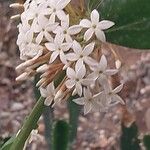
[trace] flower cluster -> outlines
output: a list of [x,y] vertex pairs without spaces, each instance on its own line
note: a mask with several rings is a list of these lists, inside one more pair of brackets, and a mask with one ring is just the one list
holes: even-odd
[[[100,17],[97,10],[93,10],[87,19],[81,19],[75,24],[71,22],[69,11],[66,10],[71,0],[27,0],[24,6],[24,11],[21,15],[21,23],[18,25],[19,29],[19,33],[17,43],[19,47],[21,59],[25,61],[17,67],[17,70],[21,70],[23,73],[16,80],[23,80],[38,73],[41,73],[41,78],[37,84],[40,88],[41,95],[45,98],[45,105],[49,105],[53,106],[61,100],[67,99],[71,95],[76,95],[80,96],[72,101],[80,105],[84,105],[84,113],[86,114],[92,110],[105,111],[109,107],[119,102],[123,104],[125,102],[116,94],[120,92],[123,86],[122,84],[116,88],[112,89],[109,82],[109,77],[117,73],[119,66],[114,69],[109,69],[105,55],[102,54],[100,45],[107,40],[103,31],[115,25],[112,21],[104,20],[100,21]],[[58,85],[57,82],[61,79]]]

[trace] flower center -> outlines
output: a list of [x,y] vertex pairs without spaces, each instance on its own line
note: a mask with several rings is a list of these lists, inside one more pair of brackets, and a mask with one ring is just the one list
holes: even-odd
[[81,53],[80,58],[83,58],[83,55]]
[[92,27],[95,29],[96,27],[95,23]]
[[54,14],[56,12],[56,8],[54,8],[53,10]]
[[67,30],[63,30],[65,31],[62,33],[67,34]]
[[76,78],[76,82],[79,82],[79,80],[80,79]]

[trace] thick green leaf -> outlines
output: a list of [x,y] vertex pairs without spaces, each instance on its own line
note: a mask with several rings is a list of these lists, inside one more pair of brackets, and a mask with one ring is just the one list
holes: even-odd
[[15,139],[14,135],[13,137],[12,137],[5,143],[4,144],[0,149],[1,150],[10,150],[10,148]]
[[66,121],[62,120],[58,120],[58,122],[57,120],[55,124],[54,122],[52,133],[52,150],[66,150],[68,149],[69,141],[69,129],[70,129],[69,125]]
[[91,10],[95,8],[99,10],[101,17],[101,19],[105,19],[110,20],[115,22],[115,26],[112,28],[106,31],[107,41],[113,43],[132,48],[150,49],[150,0],[97,0],[97,2],[92,0],[89,0],[89,9],[91,9]]

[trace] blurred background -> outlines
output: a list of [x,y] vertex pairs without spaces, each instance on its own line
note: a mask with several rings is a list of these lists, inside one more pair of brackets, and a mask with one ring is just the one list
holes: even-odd
[[[123,63],[120,75],[117,75],[112,82],[114,87],[118,84],[118,78],[122,80],[125,84],[124,88],[122,91],[121,95],[126,102],[126,106],[117,105],[106,113],[102,113],[98,112],[89,114],[84,117],[82,108],[77,108],[80,114],[78,122],[77,137],[72,143],[74,150],[121,150],[122,140],[123,140],[125,144],[129,144],[128,137],[138,141],[137,138],[142,137],[142,134],[148,134],[150,130],[150,53],[148,52],[131,49],[110,44],[104,44],[105,54],[109,57],[111,62],[110,52],[106,50],[110,48],[110,47],[114,49],[120,57]],[[15,1],[4,0],[0,0],[0,144],[2,144],[12,136],[17,133],[21,126],[25,117],[29,114],[36,101],[34,93],[35,90],[34,85],[34,79],[29,80],[21,83],[16,82],[17,73],[14,68],[21,62],[19,58],[19,51],[16,45],[17,33],[18,35],[17,27],[18,21],[9,20],[11,16],[19,13],[8,6]],[[69,120],[69,113],[67,109],[67,103],[61,103],[52,110],[49,108],[45,109],[44,115],[40,118],[38,130],[39,130],[39,134],[27,148],[30,150],[48,150],[50,146],[48,138],[50,132],[46,125],[47,120],[50,122],[59,119]],[[142,147],[142,142],[139,146]],[[126,130],[127,127],[130,131]],[[139,148],[135,149],[134,150],[138,150]]]

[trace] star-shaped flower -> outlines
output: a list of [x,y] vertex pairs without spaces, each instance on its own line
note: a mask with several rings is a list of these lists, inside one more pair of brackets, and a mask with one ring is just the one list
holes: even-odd
[[79,25],[74,25],[70,27],[69,26],[69,15],[67,15],[65,20],[61,21],[61,26],[60,26],[53,32],[57,34],[58,33],[64,34],[63,35],[64,37],[67,42],[73,42],[72,37],[70,36],[78,34],[82,29],[83,28]]
[[50,10],[49,11],[51,12],[50,21],[55,22],[56,16],[61,20],[65,20],[66,16],[65,12],[63,10],[70,2],[72,0],[50,0],[49,4]]
[[90,112],[92,110],[98,109],[99,105],[98,107],[97,99],[99,96],[99,94],[93,95],[92,94],[89,88],[84,88],[83,95],[84,93],[84,97],[81,97],[73,100],[74,102],[80,105],[84,105],[84,114],[86,114]]
[[107,69],[107,60],[105,56],[106,55],[102,55],[100,60],[99,63],[95,64],[92,68],[91,66],[91,70],[94,72],[90,75],[93,79],[97,79],[101,82],[100,83],[102,82],[102,85],[104,83],[103,80],[106,79],[107,76],[110,76],[115,74],[119,71],[116,69]]
[[84,64],[85,63],[89,65],[93,64],[94,63],[96,62],[89,56],[92,52],[94,49],[95,44],[94,42],[87,45],[82,49],[81,45],[76,41],[74,41],[73,44],[73,51],[75,52],[67,54],[66,56],[67,60],[72,61],[77,61],[76,64],[78,66],[80,66]]
[[42,16],[46,15],[43,10],[47,8],[46,7],[44,4],[44,1],[38,1],[40,2],[36,1],[32,0],[34,1],[29,2],[24,4],[25,10],[21,15],[21,21],[24,22],[24,20],[28,20],[26,21],[33,20],[37,20],[39,16],[40,15],[44,15]]
[[41,14],[38,18],[38,22],[36,23],[37,22],[33,22],[32,27],[32,28],[36,34],[37,32],[38,34],[36,38],[36,43],[40,44],[45,36],[45,38],[47,38],[45,39],[51,42],[53,41],[53,39],[50,33],[51,33],[51,31],[55,30],[58,24],[59,23],[49,23],[48,19],[42,15]]
[[55,87],[54,88],[54,83],[53,82],[49,84],[46,88],[40,87],[40,92],[42,97],[46,98],[44,102],[44,103],[46,106],[50,106],[52,103],[56,94]]
[[105,30],[113,26],[114,24],[114,22],[106,20],[103,20],[99,22],[99,14],[97,10],[93,10],[91,13],[91,20],[85,19],[81,20],[80,25],[85,28],[89,28],[88,29],[85,33],[84,36],[84,40],[88,41],[93,35],[94,33],[98,39],[104,42],[106,41],[106,38],[104,33],[103,30]]
[[123,99],[116,93],[118,93],[122,90],[123,86],[123,84],[121,84],[117,87],[115,89],[111,89],[113,88],[108,84],[110,83],[106,84],[105,83],[104,90],[105,91],[101,92],[102,93],[98,96],[100,96],[99,102],[107,107],[115,105],[119,103],[123,104],[124,105],[125,103]]
[[76,64],[75,69],[74,71],[73,69],[69,67],[68,66],[67,70],[66,74],[67,72],[67,77],[69,78],[66,82],[66,84],[65,82],[67,88],[70,89],[71,89],[74,87],[76,88],[73,90],[77,91],[77,92],[80,97],[82,94],[82,85],[87,86],[91,84],[92,82],[93,84],[93,80],[91,80],[87,78],[85,78],[86,72],[86,70],[85,65],[77,65]]
[[59,56],[61,61],[63,62],[61,63],[67,64],[65,53],[67,51],[71,48],[72,44],[73,43],[63,43],[64,39],[63,35],[61,34],[57,34],[55,37],[54,42],[52,43],[47,43],[45,44],[46,48],[52,52],[50,60],[50,64],[51,63]]

